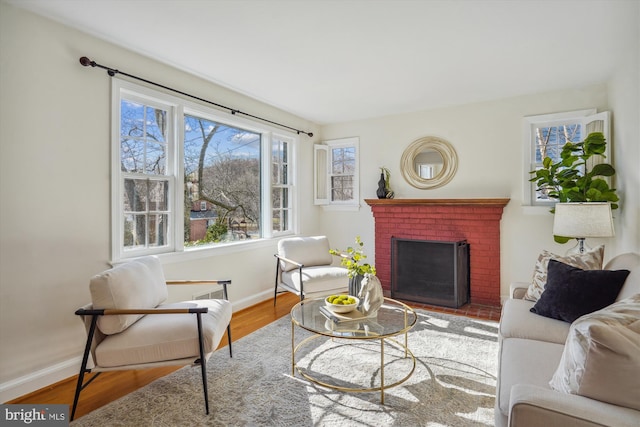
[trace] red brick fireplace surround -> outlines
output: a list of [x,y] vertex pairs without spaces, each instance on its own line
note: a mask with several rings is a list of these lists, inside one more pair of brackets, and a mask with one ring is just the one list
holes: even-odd
[[466,240],[470,246],[470,273],[471,303],[500,306],[500,223],[503,210],[510,199],[366,199],[365,201],[371,208],[375,222],[375,264],[378,275],[386,295],[391,293],[391,237],[421,240],[448,241]]

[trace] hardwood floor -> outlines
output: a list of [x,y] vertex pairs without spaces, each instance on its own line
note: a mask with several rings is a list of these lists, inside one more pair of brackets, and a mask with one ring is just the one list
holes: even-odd
[[[76,413],[76,419],[149,383],[176,370],[181,367],[165,367],[131,371],[103,372],[98,379],[89,386],[84,389],[80,397]],[[279,294],[275,308],[271,299],[234,313],[231,325],[232,342],[239,339],[268,324],[288,314],[293,306],[299,301],[298,297],[290,293]],[[77,375],[8,402],[12,404],[68,404],[71,410],[77,379]],[[451,309],[407,302],[410,306],[446,313],[499,321],[500,307],[475,306],[470,304],[459,309]],[[224,336],[219,348],[227,346],[227,340]]]

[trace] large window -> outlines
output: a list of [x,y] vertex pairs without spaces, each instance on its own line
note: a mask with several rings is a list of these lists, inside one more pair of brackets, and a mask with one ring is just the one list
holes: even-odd
[[[596,113],[595,109],[575,111],[524,117],[524,148],[525,152],[524,167],[527,173],[525,181],[524,194],[524,204],[529,205],[536,205],[547,206],[556,202],[543,190],[537,190],[535,184],[528,181],[532,176],[529,172],[541,168],[545,158],[549,157],[553,163],[560,161],[563,147],[567,142],[577,143],[583,141],[590,132],[602,132],[607,140],[607,150],[605,154],[608,158],[610,144],[609,135],[609,112]],[[594,161],[602,161],[602,159],[594,159]]]
[[359,204],[359,163],[358,158],[359,138],[343,138],[345,139],[330,140],[314,146],[315,164],[315,204],[337,208],[357,208]]
[[114,130],[118,129],[113,148],[113,180],[113,258],[117,259],[152,253],[180,252],[244,241],[248,242],[294,231],[294,210],[295,188],[293,179],[295,135],[180,99],[114,79]]

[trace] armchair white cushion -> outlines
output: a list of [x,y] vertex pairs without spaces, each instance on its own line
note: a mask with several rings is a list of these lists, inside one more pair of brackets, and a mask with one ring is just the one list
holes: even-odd
[[[132,365],[141,365],[154,362],[173,361],[185,359],[190,364],[195,356],[199,355],[199,339],[194,317],[181,314],[168,314],[160,316],[145,315],[127,329],[126,333],[110,335],[100,342],[95,351],[95,365],[105,368]],[[204,350],[207,358],[213,353],[222,338],[231,318],[231,304],[224,300],[200,300],[179,303],[165,304],[157,307],[161,309],[207,307],[209,312],[202,314],[202,319]]]
[[282,239],[278,243],[278,253],[274,255],[277,258],[274,301],[279,287],[300,296],[301,300],[314,294],[318,295],[342,292],[347,290],[349,281],[347,268],[332,265],[334,258],[329,252],[330,248],[329,242],[326,236],[314,236],[312,237],[298,237]]
[[[168,293],[160,261],[154,257],[146,257],[139,260],[134,260],[105,271],[93,277],[90,282],[90,292],[94,308],[109,309],[135,309],[154,308],[165,301]],[[141,318],[143,314],[125,315],[101,316],[98,320],[98,326],[102,333],[109,335],[121,332]]]
[[124,263],[94,276],[90,281],[91,302],[75,312],[83,319],[87,332],[87,339],[82,363],[78,377],[71,417],[73,421],[80,393],[95,377],[83,382],[85,373],[137,369],[171,365],[201,365],[206,412],[209,413],[206,374],[206,362],[219,344],[226,330],[230,355],[231,349],[230,321],[232,316],[232,305],[227,299],[227,287],[231,280],[206,280],[170,281],[171,284],[195,284],[222,285],[225,299],[213,299],[164,304],[168,296],[167,286],[159,259],[155,257],[146,257]]

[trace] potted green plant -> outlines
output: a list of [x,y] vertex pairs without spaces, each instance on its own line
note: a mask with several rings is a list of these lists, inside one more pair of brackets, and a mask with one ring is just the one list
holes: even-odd
[[[588,166],[588,160],[594,156],[605,157],[606,140],[602,132],[593,132],[588,135],[583,142],[576,143],[568,142],[564,145],[558,162],[554,163],[550,157],[544,157],[542,168],[529,172],[534,176],[528,181],[535,182],[538,191],[544,191],[548,197],[563,203],[568,202],[611,202],[611,209],[617,209],[619,198],[616,193],[616,189],[610,187],[607,181],[601,177],[611,177],[615,175],[615,170],[611,164],[607,163],[595,164],[590,170]],[[558,243],[566,243],[570,238],[559,236],[553,236]],[[553,207],[550,212],[554,213]]]
[[372,316],[376,314],[379,308],[384,303],[384,296],[382,286],[376,275],[376,270],[374,266],[362,261],[368,257],[364,253],[363,248],[364,244],[361,240],[360,236],[356,236],[355,241],[356,245],[353,247],[348,247],[346,251],[342,251],[334,249],[330,249],[330,254],[342,257],[341,265],[348,269],[349,285],[349,295],[358,296],[360,300],[357,309],[367,316]]
[[355,237],[355,246],[350,246],[344,251],[333,249],[329,249],[331,254],[341,257],[341,265],[348,270],[348,276],[350,280],[349,285],[349,294],[352,295],[357,296],[360,288],[360,284],[366,273],[367,274],[376,275],[376,270],[374,266],[368,263],[362,261],[367,258],[363,250],[364,245],[359,235]]

